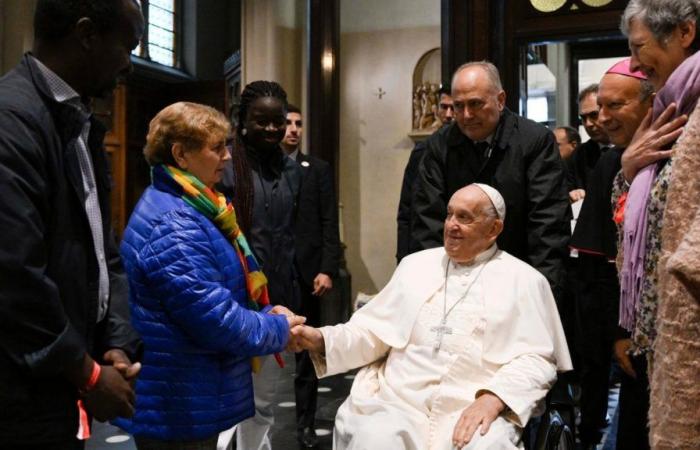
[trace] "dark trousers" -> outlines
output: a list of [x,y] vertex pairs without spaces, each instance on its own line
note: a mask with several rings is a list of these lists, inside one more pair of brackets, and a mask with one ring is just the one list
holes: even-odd
[[[557,307],[575,372],[579,370],[579,363],[578,350],[576,344],[576,329],[577,325],[576,318],[576,301],[579,289],[578,286],[578,258],[569,257],[566,261],[567,274],[562,297],[556,299]],[[578,373],[569,375],[572,380],[577,379]]]
[[619,417],[616,450],[646,450],[650,449],[649,440],[648,414],[650,398],[646,356],[642,355],[631,358],[637,377],[633,378],[623,372],[619,400]]
[[83,450],[85,446],[85,442],[77,439],[71,439],[70,441],[39,444],[30,444],[26,445],[20,444],[13,444],[9,445],[0,443],[0,450],[45,450],[49,449],[54,450]]
[[[301,431],[305,428],[314,428],[315,424],[315,416],[317,405],[318,377],[317,379],[314,368],[308,352],[295,353],[296,365],[296,370],[294,383],[296,408],[297,426],[297,430]],[[312,295],[313,288],[307,284],[301,279],[300,284],[302,307],[299,313],[307,318],[306,324],[312,326],[316,327],[320,325],[320,301],[319,297]]]
[[581,410],[581,422],[579,428],[579,438],[584,445],[596,444],[600,442],[602,431],[606,426],[606,417],[608,405],[609,377],[611,368],[612,348],[616,330],[619,289],[616,267],[603,256],[580,254],[577,270],[576,323],[576,340],[581,388],[580,406]]

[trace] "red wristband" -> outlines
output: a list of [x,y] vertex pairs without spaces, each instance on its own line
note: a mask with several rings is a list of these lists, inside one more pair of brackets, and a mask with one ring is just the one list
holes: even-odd
[[85,385],[80,391],[83,394],[88,392],[92,390],[96,385],[100,375],[101,371],[101,366],[95,361],[93,361],[92,371],[88,380]]

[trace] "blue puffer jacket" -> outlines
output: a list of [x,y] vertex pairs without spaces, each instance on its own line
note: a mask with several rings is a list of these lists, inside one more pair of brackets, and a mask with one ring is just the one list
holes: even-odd
[[250,357],[281,351],[287,344],[289,329],[285,316],[258,313],[247,309],[247,295],[244,274],[235,250],[213,223],[179,198],[151,186],[146,190],[132,214],[121,245],[121,251],[129,281],[131,318],[133,325],[143,338],[145,349],[142,371],[136,383],[136,414],[131,420],[119,420],[114,423],[135,435],[164,440],[191,440],[207,438],[253,415],[254,409]]

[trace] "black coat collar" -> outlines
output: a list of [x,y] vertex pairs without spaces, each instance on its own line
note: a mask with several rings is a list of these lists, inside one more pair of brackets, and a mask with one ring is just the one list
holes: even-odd
[[[66,163],[66,173],[79,199],[84,202],[85,196],[82,177],[76,152],[74,148],[82,130],[84,119],[81,111],[71,105],[56,101],[38,66],[30,57],[31,53],[26,53],[20,64],[20,69],[24,74],[34,85],[50,113],[62,146]],[[102,123],[97,120],[91,114],[90,119],[90,131],[87,144],[93,160],[93,166],[101,167],[104,156],[102,150],[106,129]],[[109,180],[103,177],[103,172],[95,167],[94,171],[99,193],[103,193],[109,186]]]
[[[492,142],[494,147],[504,151],[508,147],[508,143],[515,129],[516,125],[515,115],[508,108],[504,108],[501,114],[499,122],[496,128],[494,138]],[[459,128],[455,121],[448,128],[446,137],[448,146],[453,147],[459,147],[472,142]]]

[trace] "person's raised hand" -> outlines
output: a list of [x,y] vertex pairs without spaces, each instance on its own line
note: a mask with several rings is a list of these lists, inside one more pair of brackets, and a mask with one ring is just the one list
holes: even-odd
[[455,426],[453,433],[452,442],[454,446],[460,449],[470,442],[476,430],[480,428],[480,433],[482,436],[487,433],[491,424],[505,408],[505,405],[499,397],[490,392],[486,392],[481,395],[468,407],[463,411]]
[[106,364],[110,364],[121,373],[124,378],[131,383],[132,387],[141,369],[141,364],[138,362],[132,364],[130,360],[124,351],[120,349],[111,349],[104,353],[103,358]]
[[569,198],[571,203],[574,203],[579,200],[583,200],[585,196],[585,190],[581,189],[576,189],[569,192]]
[[672,120],[671,119],[676,110],[676,104],[672,102],[655,121],[651,124],[652,112],[651,108],[635,133],[630,144],[626,148],[622,155],[621,161],[623,174],[626,181],[631,183],[639,171],[650,164],[671,157],[673,150],[663,150],[669,145],[676,141],[682,133],[683,127],[688,119],[686,115],[682,115]]
[[297,344],[301,350],[306,350],[317,353],[325,353],[325,342],[322,333],[316,328],[304,325],[302,326],[296,327],[290,331],[292,335],[296,340]]
[[135,395],[130,383],[126,380],[121,372],[113,366],[109,365],[103,365],[101,369],[96,385],[84,395],[83,400],[86,409],[98,420],[103,422],[118,417],[130,417],[134,415]]
[[614,344],[614,355],[618,363],[624,372],[629,376],[636,379],[637,376],[635,371],[631,360],[629,356],[629,352],[632,343],[631,339],[618,339]]
[[311,295],[321,296],[331,289],[332,289],[333,285],[331,277],[323,273],[319,273],[315,278],[313,283],[314,285],[314,289]]

